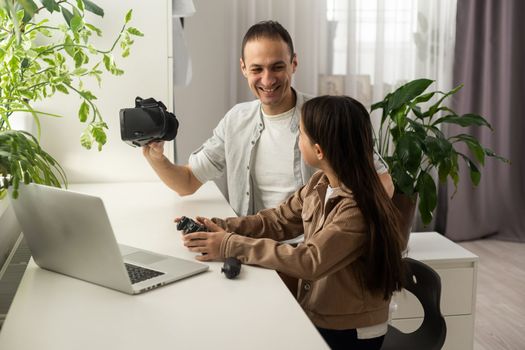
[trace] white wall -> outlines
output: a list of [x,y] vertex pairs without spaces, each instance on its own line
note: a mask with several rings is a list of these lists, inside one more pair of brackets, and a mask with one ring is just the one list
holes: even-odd
[[189,85],[184,87],[175,87],[174,91],[175,111],[180,123],[177,139],[177,163],[186,164],[190,153],[200,146],[204,141],[212,135],[213,129],[224,115],[233,105],[229,99],[230,75],[232,69],[239,69],[239,49],[232,53],[230,49],[234,40],[233,24],[232,17],[234,13],[233,7],[235,2],[230,0],[194,0],[196,12],[193,16],[184,19],[184,32],[193,67],[193,78]]
[[125,14],[131,7],[133,11],[132,26],[139,28],[146,36],[136,39],[128,58],[116,57],[117,61],[126,74],[116,77],[106,73],[99,89],[94,82],[90,87],[98,98],[97,104],[109,127],[107,143],[100,153],[95,149],[88,151],[80,146],[79,138],[84,126],[77,120],[77,115],[80,99],[73,95],[64,95],[60,93],[52,99],[45,100],[41,104],[42,108],[52,113],[62,114],[66,118],[42,118],[42,146],[62,164],[71,183],[89,182],[138,181],[153,180],[157,178],[143,157],[140,149],[131,147],[120,140],[119,108],[133,107],[135,96],[154,97],[169,105],[171,87],[170,68],[168,64],[168,46],[171,15],[171,0],[152,0],[145,2],[141,0],[113,1],[105,0],[96,2],[105,10],[105,18],[93,18],[92,23],[103,29],[104,37],[99,43],[100,48],[107,48],[122,26]]

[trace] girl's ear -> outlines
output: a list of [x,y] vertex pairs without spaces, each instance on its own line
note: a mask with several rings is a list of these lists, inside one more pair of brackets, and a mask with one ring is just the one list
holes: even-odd
[[323,160],[324,158],[324,153],[319,144],[316,143],[314,146],[315,153],[318,160]]

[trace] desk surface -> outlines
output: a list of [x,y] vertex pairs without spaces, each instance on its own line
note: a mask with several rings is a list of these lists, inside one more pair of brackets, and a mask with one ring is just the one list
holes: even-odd
[[[132,296],[41,269],[31,260],[24,276],[0,334],[0,349],[18,350],[51,349],[211,349],[327,349],[326,345],[298,304],[274,271],[246,265],[236,280],[228,280],[219,272],[223,263],[211,262],[209,271],[137,296]],[[118,242],[182,258],[193,259],[194,255],[183,247],[172,219],[177,216],[234,216],[233,212],[213,183],[206,184],[195,195],[180,198],[161,183],[141,183],[80,185],[70,186],[73,190],[97,195],[103,198]]]

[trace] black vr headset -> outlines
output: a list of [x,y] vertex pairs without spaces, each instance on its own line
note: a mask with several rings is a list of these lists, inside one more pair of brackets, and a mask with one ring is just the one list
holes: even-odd
[[136,97],[135,102],[135,108],[125,108],[120,110],[121,139],[133,147],[141,147],[153,141],[159,141],[163,140],[168,141],[172,140],[176,137],[179,124],[174,114],[167,111],[166,107],[161,101],[157,101],[153,98],[143,99],[140,97]]

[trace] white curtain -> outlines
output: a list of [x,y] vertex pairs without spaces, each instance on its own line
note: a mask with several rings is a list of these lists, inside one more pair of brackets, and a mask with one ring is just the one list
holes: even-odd
[[237,41],[232,49],[232,61],[236,66],[231,68],[230,94],[231,104],[253,98],[238,67],[242,37],[248,28],[258,21],[270,19],[279,21],[291,33],[300,64],[294,78],[294,85],[298,90],[315,95],[324,93],[347,94],[355,97],[368,107],[374,102],[381,100],[389,92],[408,80],[425,77],[436,80],[435,89],[444,90],[451,88],[454,45],[456,0],[266,0],[235,0],[235,14],[231,29],[232,35]]

